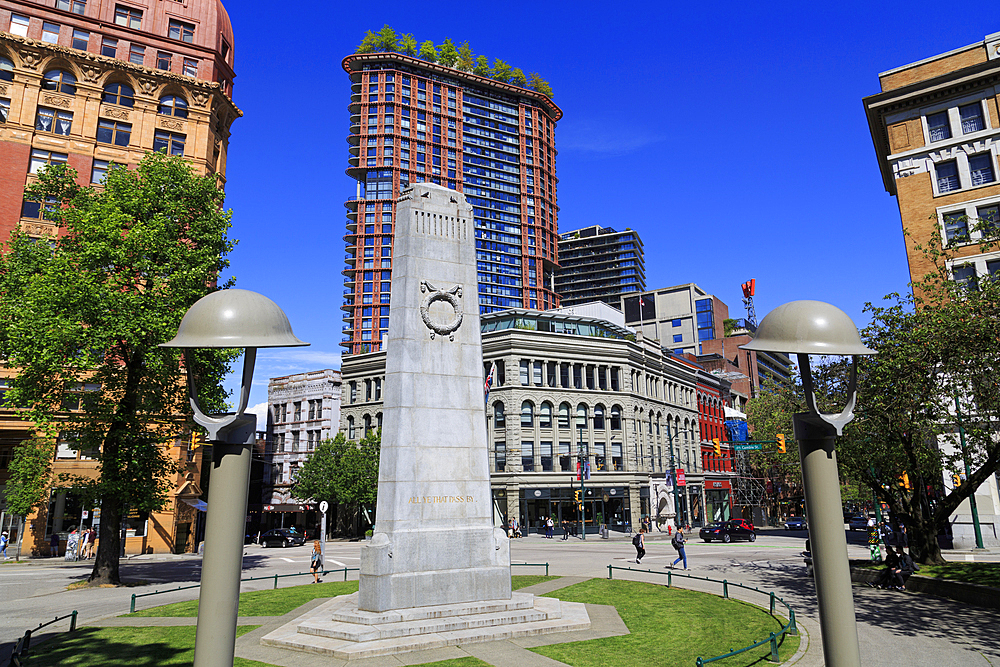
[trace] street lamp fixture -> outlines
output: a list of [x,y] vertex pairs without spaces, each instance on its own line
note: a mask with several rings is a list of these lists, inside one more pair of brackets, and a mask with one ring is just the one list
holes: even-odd
[[[741,348],[750,351],[778,352],[797,355],[808,412],[793,414],[793,429],[799,448],[806,505],[809,516],[811,545],[825,661],[830,667],[860,667],[860,655],[852,590],[835,449],[836,438],[853,418],[853,411],[856,401],[856,375],[858,356],[876,354],[861,341],[855,325],[848,315],[834,306],[820,301],[803,300],[790,302],[774,309],[760,322],[755,339]],[[846,406],[839,414],[823,414],[818,409],[809,362],[809,354],[852,356]]]
[[[308,344],[295,337],[285,314],[272,300],[252,291],[231,289],[213,292],[196,302],[183,317],[175,338],[160,347],[182,348],[187,372],[189,396],[195,422],[208,430],[207,441],[213,445],[213,465],[210,483],[194,662],[195,667],[232,667],[235,646],[239,591],[251,457],[256,429],[256,415],[244,413],[248,403],[257,348],[304,346]],[[206,415],[198,404],[192,351],[197,348],[245,348],[239,403],[235,413]]]

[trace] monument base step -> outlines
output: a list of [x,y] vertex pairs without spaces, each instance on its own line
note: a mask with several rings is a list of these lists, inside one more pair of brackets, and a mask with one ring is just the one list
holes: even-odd
[[[357,610],[357,593],[334,598],[262,638],[260,644],[332,656],[344,660],[365,658],[458,645],[493,641],[559,632],[589,629],[591,624],[585,605],[514,592],[511,600],[491,601],[399,610],[375,613]],[[373,622],[376,617],[386,622]]]

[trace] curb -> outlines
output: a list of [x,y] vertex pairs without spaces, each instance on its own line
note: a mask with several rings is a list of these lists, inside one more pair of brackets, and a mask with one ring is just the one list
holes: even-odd
[[[907,579],[905,589],[908,591],[928,594],[984,608],[1000,610],[1000,588],[930,577],[914,574]],[[875,569],[851,567],[851,578],[853,582],[863,583],[874,582],[883,569]]]

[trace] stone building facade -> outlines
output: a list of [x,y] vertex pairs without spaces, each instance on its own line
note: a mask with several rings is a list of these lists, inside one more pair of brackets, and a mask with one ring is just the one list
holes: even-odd
[[[229,17],[220,0],[187,0],[183,2],[152,2],[141,0],[0,0],[0,242],[6,242],[17,227],[42,240],[57,233],[54,225],[44,218],[44,205],[23,201],[24,187],[35,180],[40,169],[51,164],[67,164],[77,171],[80,185],[98,185],[112,164],[135,166],[148,151],[161,150],[187,158],[197,173],[215,173],[224,184],[231,123],[243,114],[232,101],[234,38]],[[180,552],[195,549],[200,525],[202,450],[192,442],[190,431],[183,427],[170,448],[170,456],[181,464],[181,470],[170,482],[174,490],[162,512],[133,513],[128,517],[126,552]],[[70,527],[95,525],[100,519],[99,511],[81,505],[71,490],[53,490],[50,500],[28,519],[24,550],[45,554],[52,531],[64,536]],[[33,424],[20,420],[12,409],[0,408],[0,486],[6,484],[7,467],[16,446],[31,435]],[[74,449],[71,442],[59,442],[52,472],[87,476],[96,474],[94,458]],[[0,368],[0,395],[16,373],[16,369]]]
[[336,370],[324,369],[270,379],[268,387],[268,413],[265,454],[265,477],[262,528],[298,526],[312,528],[316,523],[316,506],[310,499],[299,499],[294,496],[292,489],[297,472],[320,443],[335,436],[339,428],[341,395],[341,372]]
[[[698,407],[697,366],[664,352],[658,344],[624,327],[621,312],[603,304],[606,318],[578,316],[556,311],[513,309],[481,316],[484,379],[497,364],[483,427],[488,429],[493,497],[505,519],[515,515],[526,529],[535,532],[544,516],[579,524],[575,493],[581,486],[576,474],[580,463],[589,463],[590,478],[584,481],[584,518],[588,531],[596,531],[601,523],[619,532],[650,513],[650,480],[666,481],[671,470],[671,450],[676,466],[686,472],[686,485],[681,488],[682,516],[694,525],[704,520],[704,478]],[[345,357],[342,368],[345,390],[341,427],[349,439],[358,440],[381,423],[381,395],[384,378],[384,351]]]

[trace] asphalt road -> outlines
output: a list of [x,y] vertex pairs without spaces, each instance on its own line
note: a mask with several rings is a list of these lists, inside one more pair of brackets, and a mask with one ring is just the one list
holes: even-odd
[[[1000,665],[1000,638],[994,629],[1000,626],[1000,613],[921,595],[879,591],[857,586],[854,590],[864,665]],[[66,590],[67,585],[88,577],[92,564],[44,560],[0,566],[0,595],[5,613],[0,618],[0,664],[4,664],[15,641],[27,629],[76,609],[80,624],[128,612],[131,595],[199,581],[201,559],[196,556],[151,556],[135,557],[122,563],[122,577],[133,586],[118,588]],[[800,552],[804,546],[805,532],[764,531],[754,543],[705,544],[689,535],[687,554],[691,573],[774,590],[789,602],[813,636],[813,647],[800,665],[823,664],[813,582],[807,575]],[[549,563],[551,575],[606,577],[608,564],[634,568],[635,551],[627,538],[604,540],[589,534],[585,542],[577,538],[548,540],[533,534],[511,542],[512,563]],[[307,571],[311,545],[277,550],[248,545],[243,561],[244,578]],[[638,568],[662,571],[676,557],[666,534],[654,533],[647,538],[647,555]],[[340,541],[327,543],[327,567],[359,567],[361,543]],[[137,600],[138,609],[197,597],[197,588]],[[866,558],[868,552],[863,535],[848,533],[850,558]],[[243,590],[271,589],[274,579],[243,583]],[[513,574],[545,573],[543,568],[514,566]],[[280,587],[309,582],[309,577],[281,579]],[[663,582],[662,576],[632,573],[628,577]],[[975,559],[1000,560],[999,554]],[[63,620],[56,629],[69,625]]]

